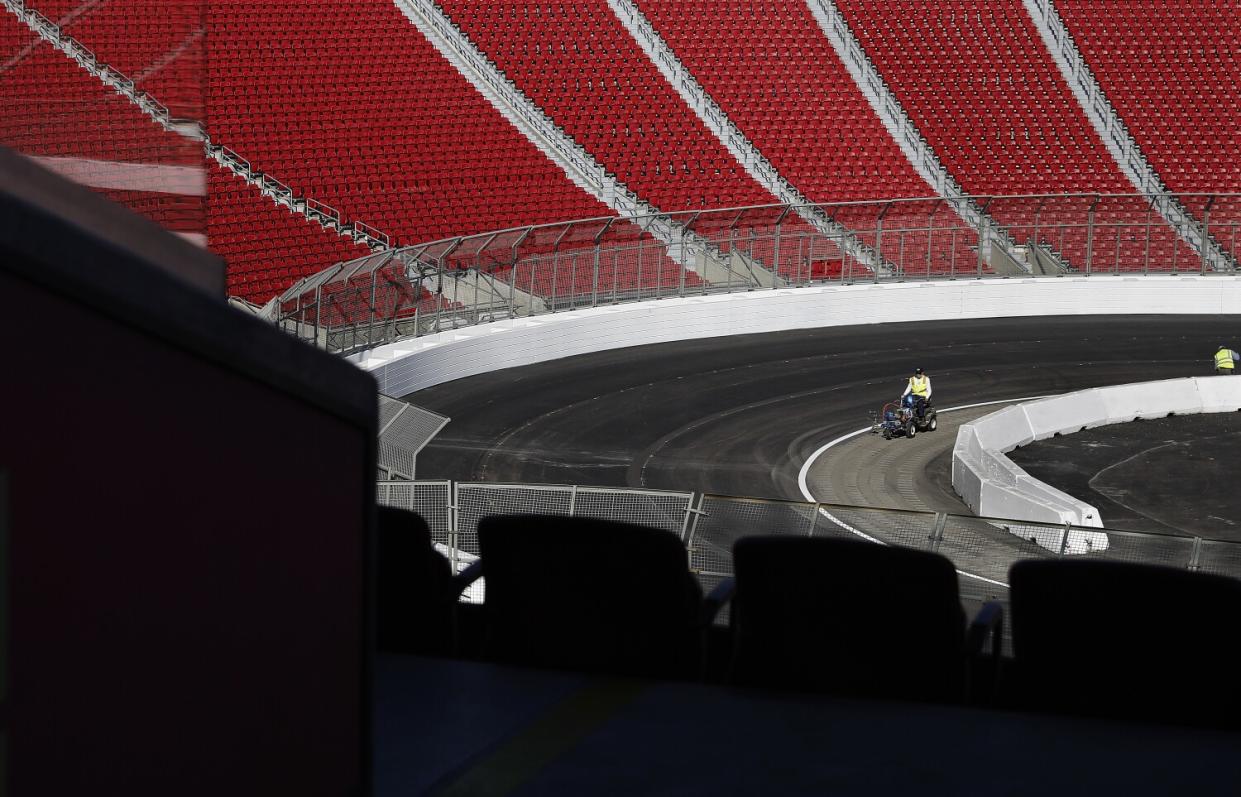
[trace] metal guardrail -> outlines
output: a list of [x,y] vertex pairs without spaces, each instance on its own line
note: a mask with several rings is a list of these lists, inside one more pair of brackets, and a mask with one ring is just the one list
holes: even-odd
[[[689,549],[690,565],[706,590],[733,574],[731,547],[738,538],[760,534],[859,538],[931,551],[948,557],[959,570],[962,597],[971,600],[1007,597],[1007,571],[1016,560],[1070,556],[1162,565],[1241,578],[1241,543],[1222,540],[949,514],[647,490],[553,485],[380,481],[376,494],[379,503],[414,510],[427,520],[434,538],[458,568],[478,556],[477,525],[480,518],[495,514],[532,513],[599,517],[663,528],[678,534]],[[1084,531],[1108,535],[1106,550],[1069,554],[1069,541]]]
[[[854,257],[848,244],[804,220],[804,208],[787,205],[758,206],[625,219],[607,217],[509,229],[403,247],[334,266],[295,284],[275,300],[275,319],[285,330],[344,354],[457,326],[518,316],[653,299],[822,284],[1026,276],[1149,274],[1235,274],[1241,224],[1241,194],[1179,195],[1175,200],[1192,211],[1200,233],[1229,255],[1224,267],[1216,269],[1208,251],[1194,251],[1158,212],[1170,195],[1126,194],[972,197],[986,218],[999,223],[1014,246],[1006,250],[978,246],[995,232],[985,220],[975,227],[955,212],[953,201],[938,197],[815,205],[814,210],[878,253],[891,268],[879,273]],[[669,221],[709,246],[727,265],[708,268],[690,247],[664,244],[643,229]],[[451,285],[470,271],[485,274],[497,290],[486,297],[487,309],[452,301]]]
[[450,418],[381,393],[378,397],[379,401],[378,465],[379,480],[416,479],[416,459],[418,454],[439,432],[449,422]]

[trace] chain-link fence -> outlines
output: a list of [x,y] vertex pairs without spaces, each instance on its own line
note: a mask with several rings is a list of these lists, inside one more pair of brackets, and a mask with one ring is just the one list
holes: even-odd
[[[1006,602],[1008,569],[1021,559],[1070,556],[1162,565],[1241,578],[1241,543],[1222,540],[935,513],[647,490],[547,485],[390,481],[378,483],[378,502],[413,510],[428,520],[435,539],[458,569],[478,557],[477,525],[484,516],[500,514],[556,514],[604,518],[663,528],[680,536],[688,548],[690,567],[706,591],[733,574],[732,547],[738,538],[757,535],[857,538],[935,552],[948,557],[958,569],[962,599],[969,607],[988,599]],[[1106,533],[1107,548],[1074,555],[1076,534]]]
[[379,399],[378,480],[412,480],[416,478],[416,459],[418,454],[450,420],[449,418],[409,403],[380,394]]
[[[479,557],[477,528],[480,520],[491,515],[545,514],[599,518],[645,525],[670,531],[685,539],[694,507],[692,493],[553,485],[515,485],[487,483],[380,481],[377,486],[377,503],[411,510],[421,515],[431,528],[433,540],[457,573]],[[462,598],[475,603],[484,599],[486,579],[481,579]]]
[[[403,338],[512,317],[641,300],[828,283],[843,284],[937,278],[1182,273],[1235,274],[1241,223],[1241,195],[1090,195],[975,197],[971,201],[983,215],[962,214],[957,204],[943,199],[911,199],[802,206],[779,205],[684,213],[651,218],[578,220],[460,237],[391,250],[330,268],[291,287],[278,299],[277,318],[284,329],[341,352],[355,351]],[[1187,209],[1176,227],[1162,211],[1171,204]],[[440,299],[434,303],[420,299],[426,291]]]

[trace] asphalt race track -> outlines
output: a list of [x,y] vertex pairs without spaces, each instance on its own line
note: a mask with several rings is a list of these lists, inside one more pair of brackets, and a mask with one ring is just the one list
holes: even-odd
[[[933,379],[935,405],[940,408],[1045,395],[1110,384],[1211,374],[1210,356],[1219,345],[1241,337],[1235,317],[1114,316],[1035,318],[873,325],[727,337],[612,350],[467,378],[410,394],[407,400],[452,417],[452,421],[418,458],[418,478],[639,487],[804,500],[796,479],[804,461],[824,444],[869,425],[869,414],[899,396],[912,369],[921,365]],[[947,479],[953,435],[952,413],[945,413],[940,431],[888,442],[869,434],[827,451],[815,461],[808,483],[832,486],[818,499],[901,508],[962,512]]]

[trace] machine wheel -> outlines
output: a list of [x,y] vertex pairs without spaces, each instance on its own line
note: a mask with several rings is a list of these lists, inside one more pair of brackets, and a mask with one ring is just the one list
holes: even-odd
[[937,428],[937,418],[934,414],[929,419],[927,425],[927,431],[935,431]]
[[882,437],[886,440],[890,440],[893,435],[889,429],[885,428],[882,432]]
[[912,420],[906,423],[905,432],[907,437],[912,438],[916,436],[917,431],[917,427],[916,423]]

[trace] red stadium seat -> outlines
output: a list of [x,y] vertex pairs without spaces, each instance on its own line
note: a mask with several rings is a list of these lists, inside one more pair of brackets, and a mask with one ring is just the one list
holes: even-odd
[[[838,6],[884,78],[949,171],[971,194],[1131,193],[1136,190],[1117,165],[1071,93],[1020,0],[997,0],[982,5],[970,0],[928,0],[894,3],[883,0],[838,0]],[[1160,257],[1148,265],[1144,247],[1127,246],[1119,230],[1137,218],[1118,209],[1114,227],[1100,227],[1087,255],[1086,228],[1060,229],[1056,241],[1041,235],[1033,222],[1038,213],[1044,226],[1059,219],[1045,206],[1008,202],[988,210],[999,222],[1012,226],[1019,242],[1034,237],[1057,250],[1076,268],[1163,269],[1195,260],[1192,251],[1169,229],[1157,233],[1152,245]],[[1086,207],[1073,206],[1074,218],[1083,219]],[[1030,168],[1014,168],[1014,159],[1021,158]]]

